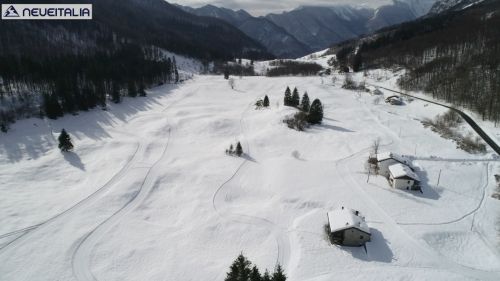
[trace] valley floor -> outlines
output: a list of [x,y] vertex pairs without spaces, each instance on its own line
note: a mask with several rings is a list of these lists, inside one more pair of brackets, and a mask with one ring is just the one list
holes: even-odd
[[[111,106],[108,111],[97,110],[50,121],[31,119],[17,122],[9,133],[0,138],[0,280],[223,280],[230,264],[241,251],[260,268],[273,269],[277,262],[283,265],[290,280],[498,280],[500,276],[500,257],[498,241],[500,202],[490,197],[496,186],[494,176],[500,167],[492,151],[482,155],[472,155],[457,149],[454,143],[423,127],[421,121],[443,112],[443,108],[417,100],[397,108],[375,100],[380,97],[343,90],[318,77],[286,77],[280,78],[246,77],[237,80],[235,90],[220,76],[198,76],[182,85],[167,85],[151,90],[147,98],[126,99],[123,104]],[[373,140],[381,140],[381,150],[411,155],[424,184],[422,193],[391,189],[384,177],[368,176],[365,165]],[[339,206],[346,206],[359,210],[365,215],[373,236],[366,249],[331,246],[323,231],[327,212]],[[320,98],[324,106],[324,123],[302,132],[288,129],[282,120],[296,110],[282,105],[285,86],[297,87],[301,94],[306,90],[311,99]],[[76,150],[62,155],[57,148],[57,134],[63,127],[72,135]],[[242,158],[226,156],[224,150],[241,140],[245,154]],[[254,102],[269,95],[270,109],[255,110]]]

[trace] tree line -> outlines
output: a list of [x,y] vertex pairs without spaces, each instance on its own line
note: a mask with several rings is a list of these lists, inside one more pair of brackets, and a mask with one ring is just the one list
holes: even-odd
[[241,253],[231,265],[230,269],[226,276],[225,281],[286,281],[287,278],[280,264],[278,264],[272,274],[266,269],[262,274],[256,265],[254,265]]

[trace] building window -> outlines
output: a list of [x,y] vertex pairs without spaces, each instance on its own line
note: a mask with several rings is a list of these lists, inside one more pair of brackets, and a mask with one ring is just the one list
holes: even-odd
[[362,240],[364,238],[363,235],[360,235],[360,240]]
[[408,181],[408,184],[410,184],[410,181]]

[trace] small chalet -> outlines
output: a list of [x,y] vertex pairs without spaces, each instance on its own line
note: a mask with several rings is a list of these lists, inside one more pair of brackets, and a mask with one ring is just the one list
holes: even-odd
[[393,105],[402,105],[403,103],[402,99],[401,98],[401,97],[395,95],[393,96],[387,97],[385,100],[385,102],[390,104]]
[[416,173],[409,167],[400,163],[389,166],[389,181],[392,187],[399,189],[416,190],[420,190],[420,179]]
[[400,163],[409,166],[411,162],[409,159],[403,156],[394,153],[388,152],[384,152],[386,153],[381,153],[376,155],[377,159],[377,164],[379,169],[378,174],[387,177],[389,177],[389,166]]
[[347,246],[363,246],[367,242],[371,240],[371,235],[370,230],[364,219],[358,211],[342,207],[341,208],[327,213],[328,221],[329,238],[332,243]]

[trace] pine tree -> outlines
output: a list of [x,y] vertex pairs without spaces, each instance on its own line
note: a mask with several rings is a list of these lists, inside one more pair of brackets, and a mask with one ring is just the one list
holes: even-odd
[[294,89],[291,100],[291,105],[296,107],[299,106],[300,102],[300,98],[297,88],[294,88]]
[[236,153],[239,157],[243,154],[243,150],[240,142],[237,143],[235,154]]
[[143,82],[142,81],[139,85],[139,89],[138,92],[139,96],[144,97],[147,95],[145,91],[145,87]]
[[311,105],[308,117],[308,122],[312,124],[319,124],[322,122],[323,116],[323,107],[320,100],[319,99],[315,99]]
[[239,272],[238,267],[237,260],[235,260],[230,267],[230,271],[228,272],[226,278],[223,280],[228,281],[236,281],[240,280],[238,278]]
[[230,73],[229,75],[229,69],[227,68],[225,68],[224,73],[224,79],[228,80],[229,78]]
[[310,108],[310,101],[307,92],[305,92],[302,98],[301,105],[301,107],[302,111],[307,112],[305,113],[309,112]]
[[255,266],[253,266],[253,267],[250,274],[249,279],[249,281],[261,281],[262,279],[261,275],[257,267]]
[[46,114],[48,118],[52,119],[56,119],[59,117],[63,116],[63,112],[58,100],[58,99],[55,94],[44,94],[44,99],[43,97],[45,114]]
[[121,97],[119,88],[116,82],[112,84],[112,89],[111,98],[114,103],[120,103],[121,101]]
[[69,135],[65,130],[66,129],[62,129],[58,139],[59,143],[58,147],[59,147],[61,151],[66,152],[73,149],[73,144],[71,143],[71,139]]
[[286,281],[286,276],[283,271],[281,265],[278,264],[272,277],[272,281]]
[[134,81],[129,81],[128,86],[128,96],[132,97],[136,97],[138,93],[137,92],[136,86]]
[[269,99],[267,95],[266,95],[263,102],[263,106],[265,107],[269,107]]
[[272,281],[269,271],[266,269],[262,277],[262,281]]
[[284,101],[284,105],[287,106],[291,106],[291,102],[292,98],[291,91],[289,87],[287,87],[285,92]]

